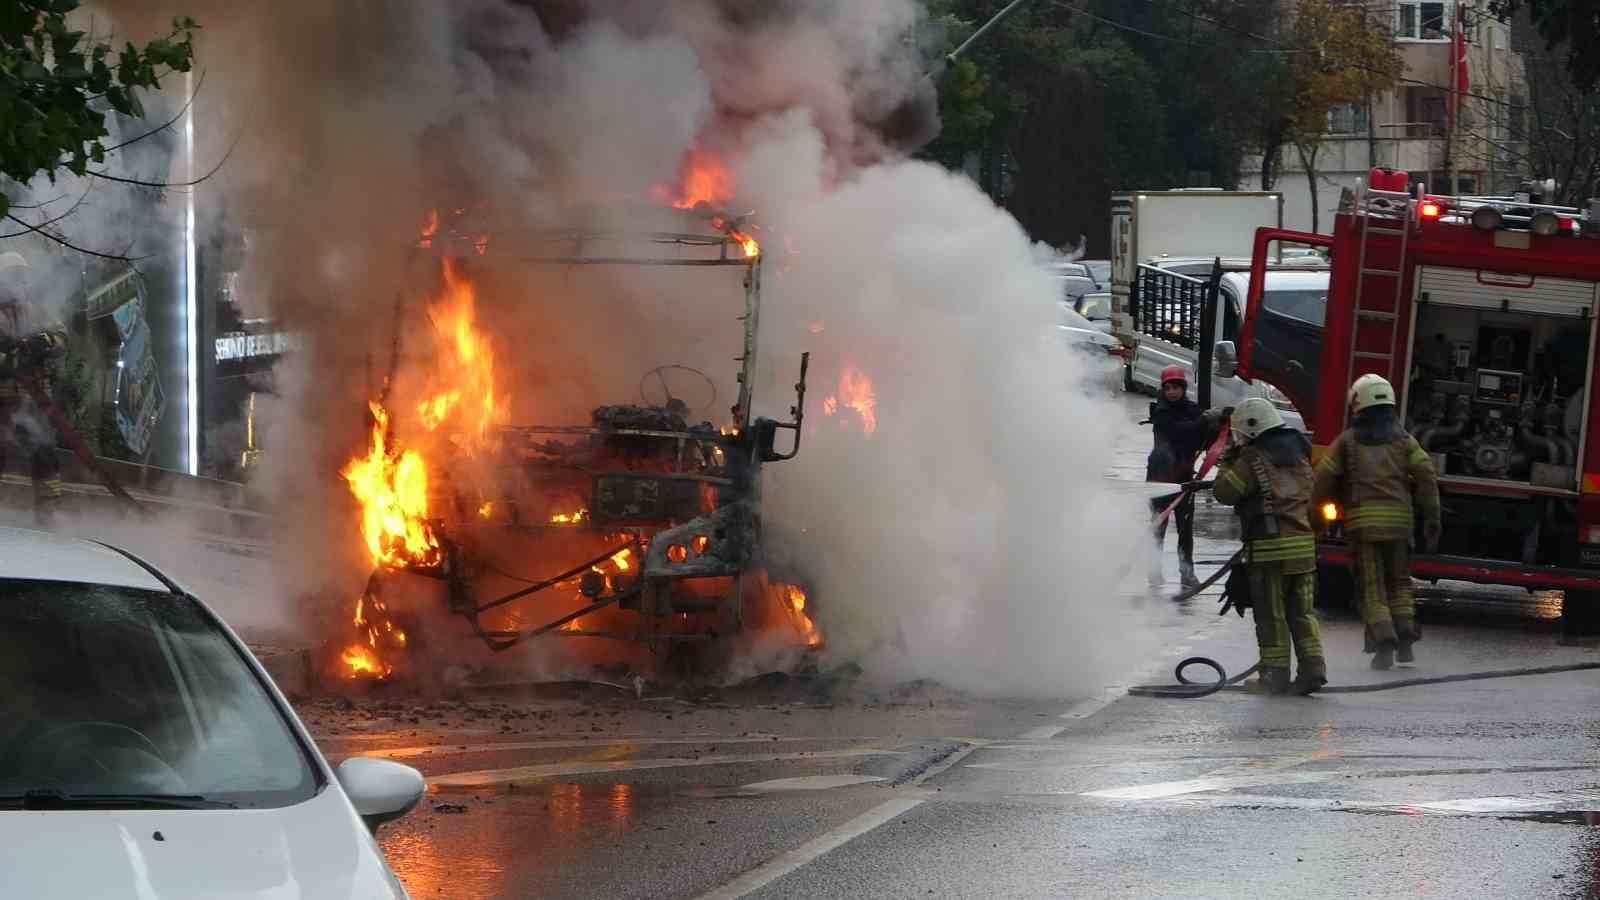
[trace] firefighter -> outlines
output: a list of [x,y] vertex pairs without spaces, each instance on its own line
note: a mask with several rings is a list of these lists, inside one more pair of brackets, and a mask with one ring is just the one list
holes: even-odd
[[33,486],[35,523],[48,526],[61,497],[62,485],[54,430],[30,397],[27,382],[35,383],[48,395],[50,388],[50,364],[65,351],[65,329],[50,320],[30,297],[27,284],[28,264],[19,253],[0,253],[0,474],[12,459],[26,459]]
[[1416,621],[1409,568],[1409,547],[1416,519],[1420,515],[1426,551],[1435,552],[1442,527],[1437,476],[1429,456],[1397,419],[1394,390],[1388,381],[1374,373],[1357,378],[1348,394],[1352,425],[1332,443],[1317,467],[1315,499],[1319,507],[1332,502],[1341,511],[1344,533],[1350,544],[1361,613],[1366,627],[1367,652],[1374,654],[1371,667],[1382,670],[1414,659],[1413,643],[1421,637]]
[[[1316,556],[1315,537],[1310,517],[1314,475],[1310,462],[1310,444],[1303,434],[1285,424],[1281,414],[1267,399],[1256,397],[1244,400],[1230,417],[1233,443],[1223,455],[1213,491],[1217,502],[1234,507],[1241,521],[1250,601],[1253,609],[1260,660],[1258,689],[1273,694],[1310,695],[1327,683],[1327,672],[1318,623],[1314,613]],[[1289,677],[1291,643],[1299,670],[1292,684]]]
[[[1162,370],[1159,400],[1150,404],[1148,421],[1153,427],[1153,446],[1147,461],[1146,482],[1183,484],[1193,479],[1195,460],[1215,434],[1218,420],[1217,415],[1209,415],[1187,397],[1188,378],[1182,366],[1172,365]],[[1177,520],[1179,563],[1182,585],[1187,588],[1198,585],[1193,566],[1193,531],[1194,497],[1190,491],[1172,514]],[[1164,519],[1155,529],[1156,552],[1148,578],[1152,585],[1162,584],[1161,555],[1168,523]],[[1173,494],[1151,500],[1152,515],[1158,514],[1173,500]]]

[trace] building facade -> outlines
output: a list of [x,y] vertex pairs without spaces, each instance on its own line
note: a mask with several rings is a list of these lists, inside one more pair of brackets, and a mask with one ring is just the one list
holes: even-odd
[[[1366,4],[1370,15],[1389,20],[1404,70],[1401,80],[1369,101],[1329,111],[1327,133],[1315,160],[1318,221],[1312,222],[1311,186],[1296,149],[1288,146],[1281,152],[1278,182],[1272,187],[1284,191],[1286,226],[1296,229],[1330,231],[1341,190],[1355,185],[1375,166],[1404,170],[1435,193],[1496,194],[1509,192],[1522,180],[1536,175],[1519,169],[1527,151],[1525,127],[1527,90],[1520,48],[1513,46],[1511,27],[1489,16],[1484,3],[1467,0],[1381,0]],[[1242,174],[1243,187],[1260,185],[1260,157],[1248,160]],[[1457,69],[1455,31],[1459,21],[1464,45],[1465,77]],[[1466,85],[1458,93],[1461,113],[1454,123],[1450,112],[1453,85]]]

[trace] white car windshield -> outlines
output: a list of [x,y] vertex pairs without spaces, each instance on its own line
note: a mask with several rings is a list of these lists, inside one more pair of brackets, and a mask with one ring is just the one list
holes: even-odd
[[71,809],[110,807],[196,808],[285,806],[311,798],[322,786],[320,776],[283,713],[232,642],[196,601],[176,594],[60,582],[11,580],[0,583],[0,709],[0,804]]

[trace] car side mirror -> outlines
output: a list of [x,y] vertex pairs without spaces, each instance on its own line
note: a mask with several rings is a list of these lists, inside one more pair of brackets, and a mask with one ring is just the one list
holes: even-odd
[[1233,341],[1217,341],[1214,347],[1213,371],[1218,377],[1229,378],[1234,377],[1238,370],[1237,350]]
[[341,762],[336,771],[337,779],[356,810],[371,831],[388,822],[401,818],[419,803],[426,788],[425,780],[419,771],[414,768],[388,760],[366,757],[353,757]]

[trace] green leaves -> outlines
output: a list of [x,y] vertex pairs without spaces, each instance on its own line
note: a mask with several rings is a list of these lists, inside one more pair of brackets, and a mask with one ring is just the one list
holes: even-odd
[[[72,26],[67,16],[80,6],[78,0],[9,0],[0,6],[0,123],[0,177],[24,184],[42,173],[52,179],[61,168],[80,176],[105,159],[106,149],[100,139],[110,134],[104,119],[111,112],[135,118],[145,115],[139,93],[160,88],[160,78],[169,71],[188,72],[193,64],[193,33],[199,26],[190,18],[175,19],[170,33],[141,47],[126,42],[120,50]],[[0,216],[10,207],[9,201],[0,195]]]

